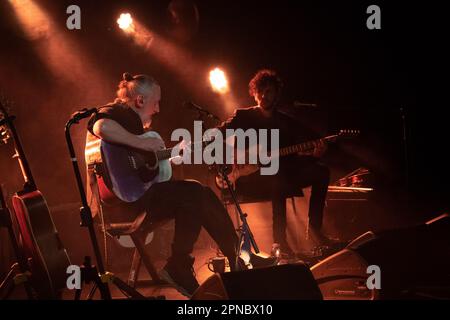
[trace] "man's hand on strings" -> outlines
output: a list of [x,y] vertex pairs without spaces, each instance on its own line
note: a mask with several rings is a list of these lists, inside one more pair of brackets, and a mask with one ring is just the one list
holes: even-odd
[[158,138],[150,137],[146,137],[148,138],[142,139],[141,146],[140,148],[146,151],[153,151],[155,152],[161,150],[165,148],[164,142],[162,139]]
[[319,140],[319,142],[315,144],[315,146],[314,150],[312,154],[312,156],[318,158],[322,157],[324,153],[325,153],[327,149],[327,145],[323,140]]

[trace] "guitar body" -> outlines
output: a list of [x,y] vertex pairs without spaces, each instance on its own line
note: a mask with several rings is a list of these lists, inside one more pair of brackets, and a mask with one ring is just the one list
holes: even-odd
[[32,274],[31,281],[39,299],[56,299],[60,298],[61,292],[66,286],[66,282],[67,276],[66,271],[70,261],[66,251],[60,239],[52,219],[46,202],[41,193],[37,190],[22,195],[16,194],[12,197],[12,202],[20,232],[20,245],[26,257],[28,257],[29,268]]
[[[170,180],[172,173],[171,165],[169,160],[158,160],[155,152],[147,152],[138,150],[134,150],[122,145],[112,144],[102,140],[100,146],[102,161],[104,165],[108,176],[105,182],[117,198],[125,202],[134,202],[141,198],[146,191],[154,184]],[[159,134],[153,131],[149,131],[140,136],[143,138],[161,138]]]

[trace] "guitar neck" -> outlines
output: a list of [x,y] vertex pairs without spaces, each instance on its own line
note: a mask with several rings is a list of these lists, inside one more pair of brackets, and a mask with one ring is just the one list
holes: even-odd
[[18,139],[18,137],[13,134],[17,140],[15,140],[16,148],[16,155],[18,159],[19,165],[25,182],[24,191],[27,192],[33,191],[37,189],[34,179],[32,175],[30,167],[26,158],[20,142]]
[[[301,152],[305,152],[314,149],[315,145],[321,142],[328,142],[333,141],[337,139],[339,135],[332,135],[319,139],[313,140],[298,144],[282,148],[279,149],[279,156],[282,157]],[[172,153],[173,148],[168,148],[170,149],[166,149],[158,151],[156,153],[158,160],[165,160],[170,158]],[[202,147],[204,147],[212,141],[201,141]],[[195,146],[195,143],[192,145]]]
[[160,160],[166,160],[170,158],[173,150],[175,148],[169,148],[167,149],[161,150],[156,152],[157,159]]
[[15,117],[9,116],[4,107],[0,101],[0,110],[3,114],[5,122],[6,123],[13,138],[16,153],[15,157],[17,157],[21,170],[25,183],[24,191],[27,192],[32,191],[37,189],[34,179],[32,175],[30,167],[27,160],[18,134],[14,125],[13,121]]
[[300,152],[305,152],[314,149],[315,145],[316,145],[321,142],[326,142],[334,140],[337,138],[337,135],[331,135],[320,139],[309,141],[302,143],[282,148],[279,149],[279,157],[291,155],[292,154],[296,154]]

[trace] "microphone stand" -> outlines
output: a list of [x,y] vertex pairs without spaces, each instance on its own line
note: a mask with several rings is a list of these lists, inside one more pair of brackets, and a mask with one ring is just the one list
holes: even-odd
[[[229,167],[226,165],[221,165],[219,169],[219,173],[226,184],[233,202],[239,214],[239,217],[241,221],[241,225],[238,229],[239,233],[239,239],[238,244],[236,248],[236,259],[235,264],[236,270],[239,270],[239,259],[242,249],[243,245],[246,244],[246,241],[249,240],[250,244],[254,249],[256,254],[260,252],[260,251],[254,238],[253,234],[247,221],[247,214],[243,212],[237,198],[236,194],[230,181],[228,178],[227,174]],[[244,244],[241,243],[244,241]]]
[[[234,263],[237,271],[240,269],[239,260],[243,245],[247,246],[248,240],[250,244],[249,251],[249,255],[252,246],[256,254],[260,252],[259,248],[254,238],[253,234],[247,221],[247,214],[243,212],[231,183],[227,175],[229,168],[227,165],[220,165],[218,171],[222,178],[226,183],[233,203],[237,210],[241,223],[241,224],[237,229],[239,233],[239,237],[238,244],[236,248],[236,260]],[[214,119],[217,123],[221,122],[220,118],[214,114],[191,102],[184,102],[188,107],[198,112],[198,119],[201,120],[203,116]]]
[[[77,160],[70,132],[72,125],[78,124],[81,119],[89,117],[92,114],[98,111],[94,108],[89,110],[84,109],[72,115],[71,119],[66,123],[65,130],[65,135],[74,172],[82,205],[80,209],[81,227],[87,227],[89,232],[90,238],[98,268],[91,264],[91,258],[87,255],[81,268],[81,282],[88,284],[93,281],[94,285],[89,294],[88,299],[91,299],[97,287],[103,300],[111,300],[112,298],[108,283],[113,283],[123,292],[127,293],[131,298],[138,299],[147,299],[145,297],[109,272],[105,271],[93,223],[92,213],[87,201],[86,195]],[[81,289],[76,289],[75,300],[79,300],[81,295]]]
[[221,122],[221,119],[214,114],[193,103],[194,102],[186,102],[182,103],[188,108],[197,111],[198,115],[198,119],[201,120],[204,116],[212,119],[219,123]]

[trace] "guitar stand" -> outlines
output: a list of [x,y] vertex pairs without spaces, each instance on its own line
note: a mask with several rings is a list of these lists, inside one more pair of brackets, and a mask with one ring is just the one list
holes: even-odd
[[28,271],[22,272],[20,267],[18,263],[14,263],[11,267],[9,272],[3,280],[0,285],[0,300],[4,300],[8,299],[13,292],[15,288],[19,285],[23,284],[29,300],[33,300],[34,298],[30,283],[31,273]]
[[4,279],[0,282],[0,300],[7,300],[17,286],[23,284],[26,293],[29,300],[35,299],[30,281],[31,277],[31,272],[29,271],[25,260],[20,252],[18,244],[12,225],[12,221],[10,213],[6,205],[6,201],[4,200],[2,188],[0,184],[0,227],[5,227],[8,231],[10,239],[17,261],[11,266],[10,270]]
[[[100,290],[101,298],[105,300],[110,300],[112,299],[109,287],[110,283],[114,284],[118,289],[125,293],[132,299],[152,299],[144,296],[137,291],[109,272],[106,272],[104,266],[99,247],[93,223],[93,219],[91,210],[87,202],[86,194],[84,188],[73,144],[70,133],[70,129],[73,124],[78,124],[80,120],[84,117],[90,116],[90,114],[78,114],[73,115],[66,124],[65,129],[65,135],[70,155],[82,204],[80,211],[81,223],[81,227],[87,227],[89,232],[91,242],[98,267],[92,266],[90,256],[85,257],[84,263],[80,268],[81,270],[82,284],[88,284],[93,282],[94,284],[87,298],[91,300],[97,288]],[[82,288],[76,290],[75,299],[80,299]],[[164,299],[165,297],[160,296],[154,299]]]
[[219,173],[224,181],[226,182],[229,191],[233,202],[239,214],[241,225],[237,229],[239,233],[239,239],[238,244],[236,248],[236,259],[235,264],[236,270],[240,270],[239,259],[242,249],[242,248],[246,243],[248,239],[250,243],[249,253],[252,246],[256,254],[260,252],[255,240],[253,234],[247,221],[247,214],[243,212],[239,203],[237,199],[236,194],[230,181],[228,178],[227,173],[230,168],[226,165],[221,165],[219,168]]
[[[93,296],[98,288],[102,299],[107,300],[112,298],[109,295],[108,284],[112,283],[123,293],[127,295],[129,298],[138,300],[153,299],[165,300],[165,296],[160,296],[153,298],[148,298],[142,295],[134,289],[130,287],[124,282],[120,279],[116,277],[112,273],[106,272],[104,274],[100,275],[96,267],[91,264],[91,258],[88,256],[86,256],[83,264],[80,269],[81,269],[81,284],[89,284],[94,283],[87,297],[87,300],[92,300]],[[82,288],[76,290],[75,295],[75,300],[80,300]]]

